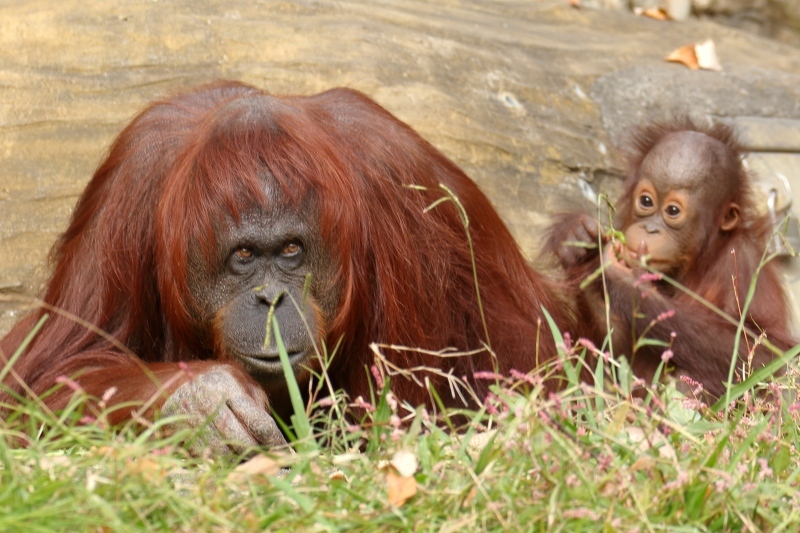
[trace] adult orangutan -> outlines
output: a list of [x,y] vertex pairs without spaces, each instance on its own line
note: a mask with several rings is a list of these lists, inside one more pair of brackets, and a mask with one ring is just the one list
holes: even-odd
[[[635,375],[651,381],[664,354],[677,371],[703,384],[705,391],[716,398],[724,392],[736,338],[736,326],[691,296],[663,280],[641,277],[640,259],[646,256],[649,267],[675,280],[737,320],[772,230],[768,214],[757,211],[748,174],[741,161],[742,150],[729,126],[700,127],[686,118],[645,126],[635,133],[627,180],[617,207],[616,226],[624,235],[624,246],[610,242],[593,217],[578,212],[561,215],[550,231],[546,249],[558,258],[574,291],[583,330],[599,345],[608,333],[604,299],[607,294],[610,306],[611,339],[614,352],[631,358]],[[768,262],[759,274],[754,297],[747,311],[746,327],[755,334],[764,333],[771,343],[783,350],[796,343],[789,331],[789,311],[777,266]],[[738,373],[751,356],[754,369],[772,361],[774,353],[751,338],[742,338],[739,347]],[[600,277],[581,291],[578,285],[600,266],[600,250],[574,245],[596,243],[601,234],[606,290]],[[659,345],[636,343],[642,337],[663,342]]]
[[[549,282],[529,267],[504,224],[483,193],[456,165],[382,107],[356,91],[337,88],[312,97],[272,96],[250,86],[225,81],[150,105],[119,135],[81,197],[68,228],[52,250],[53,272],[43,296],[45,303],[68,313],[52,313],[14,367],[18,380],[6,379],[6,385],[19,393],[21,381],[35,393],[47,392],[60,376],[71,376],[88,393],[98,396],[115,386],[111,402],[146,401],[155,396],[154,409],[206,417],[225,402],[211,429],[219,440],[231,439],[244,444],[273,444],[283,440],[269,413],[286,414],[289,408],[274,336],[264,338],[269,314],[277,320],[298,380],[306,380],[323,344],[337,352],[328,373],[352,397],[370,394],[366,367],[373,363],[372,342],[435,350],[477,351],[469,356],[441,358],[416,351],[388,350],[390,362],[404,368],[424,366],[471,378],[475,370],[528,370],[554,356],[556,350],[546,324],[538,324],[543,306],[563,325],[568,319]],[[1,342],[2,351],[9,359],[45,311],[39,310],[20,322]],[[429,403],[427,390],[399,376],[392,381],[394,395],[413,404]],[[447,195],[442,183],[459,199],[468,218],[483,313],[479,304],[470,248],[456,201],[425,209]],[[439,376],[428,376],[448,405],[461,404]],[[63,407],[71,391],[63,387],[46,398],[52,408]],[[114,423],[130,417],[130,407],[114,411]],[[484,382],[471,382],[480,395],[486,393]]]

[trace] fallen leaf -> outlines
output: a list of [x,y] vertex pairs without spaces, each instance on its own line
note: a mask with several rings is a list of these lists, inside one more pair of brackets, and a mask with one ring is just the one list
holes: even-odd
[[162,480],[164,476],[162,466],[157,462],[151,459],[145,458],[139,458],[135,460],[128,459],[125,463],[124,472],[126,474],[138,474],[146,481],[150,482]]
[[665,57],[665,61],[676,62],[681,63],[693,70],[701,69],[718,71],[722,70],[713,40],[709,39],[701,43],[687,45],[675,50]]
[[280,463],[273,458],[263,455],[256,455],[255,457],[237,466],[227,477],[227,481],[235,483],[242,483],[247,481],[247,479],[253,476],[276,476],[280,471],[282,467]]
[[320,476],[323,474],[323,470],[317,462],[312,462],[307,466],[309,466],[309,470],[316,476]]
[[695,44],[684,46],[675,50],[665,57],[665,61],[681,63],[693,70],[700,69],[695,51]]
[[108,446],[102,446],[96,447],[94,446],[90,448],[89,453],[94,456],[118,457],[120,454],[119,448],[112,447]]
[[401,450],[395,453],[391,459],[390,463],[397,471],[400,476],[405,477],[411,476],[416,472],[418,465],[417,458],[412,452]]
[[609,481],[601,485],[599,493],[604,496],[608,498],[617,498],[624,492],[619,484],[614,482]]
[[331,480],[344,481],[345,483],[349,483],[349,480],[345,474],[340,470],[335,470],[329,475],[329,479]]
[[391,504],[395,506],[400,507],[409,499],[415,495],[417,491],[417,482],[413,476],[406,477],[397,474],[392,468],[386,471],[386,480],[388,491],[388,499]]
[[694,46],[699,68],[707,70],[721,71],[722,69],[716,50],[714,40],[709,39]]
[[474,499],[477,494],[477,488],[473,486],[470,490],[462,503],[462,507],[465,508],[469,507],[472,503]]
[[639,457],[629,468],[631,472],[635,472],[641,470],[647,470],[651,468],[656,465],[655,459],[647,455],[643,455]]
[[666,10],[662,8],[646,8],[648,9],[637,8],[634,12],[638,15],[643,16],[657,20],[664,21],[671,20],[671,18]]

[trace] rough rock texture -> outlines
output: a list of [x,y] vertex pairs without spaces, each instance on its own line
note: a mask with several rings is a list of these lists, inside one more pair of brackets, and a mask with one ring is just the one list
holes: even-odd
[[[0,333],[6,331],[47,272],[46,252],[67,221],[71,208],[114,136],[148,100],[219,77],[243,80],[274,92],[312,94],[341,84],[362,90],[411,125],[463,167],[487,192],[530,257],[536,254],[540,232],[550,213],[581,200],[578,177],[615,195],[620,169],[613,151],[628,127],[650,116],[686,111],[701,117],[723,118],[744,115],[765,118],[800,119],[800,50],[707,21],[660,22],[621,11],[574,10],[564,0],[516,1],[449,0],[438,2],[352,0],[335,2],[256,2],[201,0],[106,2],[95,0],[30,1],[0,5]],[[716,42],[723,72],[692,71],[661,59],[674,48],[711,38]]]
[[621,9],[640,10],[660,8],[677,20],[686,20],[691,17],[707,18],[723,24],[793,45],[800,45],[800,0],[578,0],[580,5],[597,9]]
[[710,17],[721,23],[749,31],[784,42],[800,46],[800,0],[692,0],[693,10],[701,17]]

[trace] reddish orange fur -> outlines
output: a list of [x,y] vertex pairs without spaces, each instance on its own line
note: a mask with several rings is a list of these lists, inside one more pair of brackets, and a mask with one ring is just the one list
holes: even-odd
[[[673,132],[696,131],[717,139],[726,146],[727,154],[723,161],[714,161],[730,187],[717,186],[722,200],[737,203],[742,212],[739,225],[728,232],[714,226],[719,214],[710,209],[705,214],[707,236],[701,246],[702,253],[690,259],[692,263],[680,283],[737,319],[773,228],[768,214],[757,211],[750,178],[741,162],[743,151],[732,129],[724,125],[703,127],[686,118],[676,118],[671,121],[652,123],[637,130],[632,137],[627,179],[622,196],[617,202],[616,228],[627,228],[633,221],[634,190],[639,180],[643,160],[657,143]],[[632,283],[607,278],[615,354],[630,357],[633,350],[632,332],[640,332],[663,312],[675,310],[674,317],[657,322],[647,334],[648,338],[669,342],[671,333],[675,331],[671,364],[683,373],[702,383],[713,398],[723,394],[734,346],[736,327],[690,296],[662,282],[644,299],[640,294],[647,286],[636,289]],[[759,275],[754,296],[747,313],[746,328],[757,334],[763,331],[770,342],[784,350],[797,343],[790,329],[790,313],[778,266],[775,261],[765,264]],[[598,251],[594,250],[573,265],[565,265],[565,276],[579,315],[579,332],[600,345],[609,333],[604,312],[604,295],[601,281],[597,281],[582,291],[578,285],[600,266]],[[545,252],[556,256],[560,246],[567,238],[581,213],[566,213],[559,216],[550,229]],[[651,380],[660,362],[664,347],[642,347],[633,357],[633,370],[639,377]],[[753,353],[753,367],[757,369],[774,358],[774,353],[760,345]],[[754,340],[742,338],[739,349],[739,357],[745,361]],[[633,316],[633,301],[639,305],[640,319]]]
[[[177,377],[167,394],[186,379],[176,362],[188,360],[190,369],[217,363],[212,332],[199,330],[187,280],[190,247],[201,246],[209,262],[214,254],[215,226],[256,204],[269,208],[259,169],[266,165],[279,183],[284,201],[298,205],[307,195],[316,199],[321,234],[339,268],[340,311],[326,329],[329,349],[341,342],[330,375],[352,396],[369,394],[366,366],[373,363],[369,343],[376,342],[437,350],[450,347],[465,351],[480,348],[486,339],[476,299],[470,253],[456,206],[448,202],[424,214],[424,209],[445,195],[439,184],[450,186],[468,213],[490,341],[502,373],[514,368],[527,371],[556,354],[547,326],[541,325],[540,354],[535,353],[542,305],[563,325],[569,318],[549,281],[529,267],[513,238],[484,194],[458,167],[406,125],[365,96],[353,90],[335,89],[312,97],[269,96],[255,88],[226,81],[150,105],[117,138],[78,203],[69,226],[52,250],[53,272],[42,299],[49,304],[72,313],[114,336],[126,351],[66,317],[53,313],[14,368],[36,394],[50,389],[59,375],[74,376],[87,391],[98,396],[111,385],[119,388],[115,399],[144,401],[158,389],[142,369],[142,361],[160,382]],[[492,358],[485,352],[469,357],[442,359],[410,352],[388,350],[391,361],[405,368],[422,364],[470,376],[475,369],[492,370]],[[39,310],[18,323],[0,345],[9,358],[44,311]],[[246,120],[226,120],[242,110],[242,102],[270,107],[272,121],[246,125]],[[397,396],[414,404],[427,403],[427,391],[399,378],[392,384]],[[63,389],[47,401],[54,407],[62,406],[70,391]],[[433,379],[445,399],[450,396],[441,380]],[[219,140],[219,128],[236,125]],[[423,185],[427,191],[412,189],[409,185]]]

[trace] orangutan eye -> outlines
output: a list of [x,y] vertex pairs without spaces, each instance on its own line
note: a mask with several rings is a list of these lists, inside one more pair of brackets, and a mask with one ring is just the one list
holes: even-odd
[[239,247],[235,252],[236,257],[242,261],[246,261],[250,260],[253,256],[253,249],[246,247]]
[[295,256],[300,252],[302,248],[300,243],[292,241],[286,244],[282,250],[281,255],[285,257],[291,257]]
[[669,205],[666,209],[666,212],[668,216],[674,218],[680,215],[681,213],[681,209],[677,206],[673,205]]
[[654,205],[652,198],[648,195],[644,194],[639,197],[639,203],[640,207],[645,208],[652,208]]

